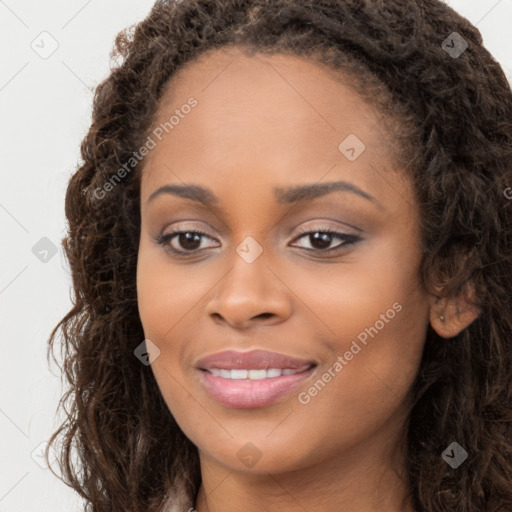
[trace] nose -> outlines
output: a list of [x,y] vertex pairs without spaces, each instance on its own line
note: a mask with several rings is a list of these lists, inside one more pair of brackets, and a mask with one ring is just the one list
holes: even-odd
[[225,324],[238,329],[246,329],[260,325],[275,325],[285,321],[291,315],[292,307],[289,290],[282,280],[276,276],[277,272],[267,266],[262,255],[251,263],[246,262],[236,252],[231,260],[231,269],[221,280],[215,288],[215,292],[207,303],[206,312],[213,321],[220,324]]

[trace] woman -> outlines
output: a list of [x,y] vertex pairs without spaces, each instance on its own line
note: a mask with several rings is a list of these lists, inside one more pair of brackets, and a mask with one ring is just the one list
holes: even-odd
[[[50,347],[59,328],[65,337],[65,371],[71,387],[61,401],[69,403],[68,420],[51,438],[63,437],[62,462],[67,482],[83,496],[90,511],[244,510],[435,511],[512,511],[511,391],[512,351],[512,202],[512,94],[502,69],[483,46],[479,30],[440,1],[284,1],[158,1],[147,18],[116,38],[117,65],[96,91],[92,124],[82,146],[83,163],[70,180],[65,201],[69,230],[63,242],[73,276],[75,304],[51,334]],[[71,464],[71,444],[76,443],[80,469]]]

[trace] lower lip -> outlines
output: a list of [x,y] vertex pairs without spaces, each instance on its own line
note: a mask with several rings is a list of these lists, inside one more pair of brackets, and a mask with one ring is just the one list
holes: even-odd
[[234,408],[256,408],[265,406],[273,403],[282,397],[289,394],[307,380],[312,374],[315,368],[314,366],[307,370],[296,374],[265,379],[257,380],[242,380],[228,379],[218,376],[213,376],[209,371],[201,370],[202,377],[201,381],[210,395],[223,405]]

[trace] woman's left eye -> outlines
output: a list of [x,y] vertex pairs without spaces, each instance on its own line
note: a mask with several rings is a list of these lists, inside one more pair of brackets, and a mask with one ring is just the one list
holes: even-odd
[[[326,253],[350,247],[361,239],[359,236],[327,230],[311,230],[313,231],[304,232],[294,239],[296,241],[304,238],[309,241],[310,247],[304,247],[306,250]],[[205,249],[201,246],[202,239],[206,238],[211,240],[215,240],[202,231],[194,230],[183,230],[161,235],[156,238],[156,242],[160,245],[164,246],[172,253],[178,255],[185,255],[194,253]],[[342,241],[333,247],[329,247],[336,238]]]
[[[314,230],[301,234],[296,240],[304,238],[313,246],[305,249],[312,251],[329,252],[338,250],[342,248],[347,248],[353,245],[361,239],[358,236],[334,231],[330,231]],[[333,247],[328,247],[333,241],[333,239],[340,239],[342,242]]]

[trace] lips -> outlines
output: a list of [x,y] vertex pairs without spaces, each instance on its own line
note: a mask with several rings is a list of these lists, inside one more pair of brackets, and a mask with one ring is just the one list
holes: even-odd
[[232,408],[255,408],[267,406],[290,394],[300,386],[304,384],[314,375],[317,364],[313,362],[277,353],[260,350],[255,350],[248,352],[226,351],[215,354],[199,360],[196,366],[200,371],[200,382],[209,396],[224,406]]
[[301,371],[305,370],[315,363],[314,362],[264,350],[253,350],[249,352],[240,352],[231,350],[227,350],[201,359],[197,362],[196,367],[203,370],[219,369],[232,370],[242,369],[251,370],[262,370],[279,369],[283,370],[287,369]]

